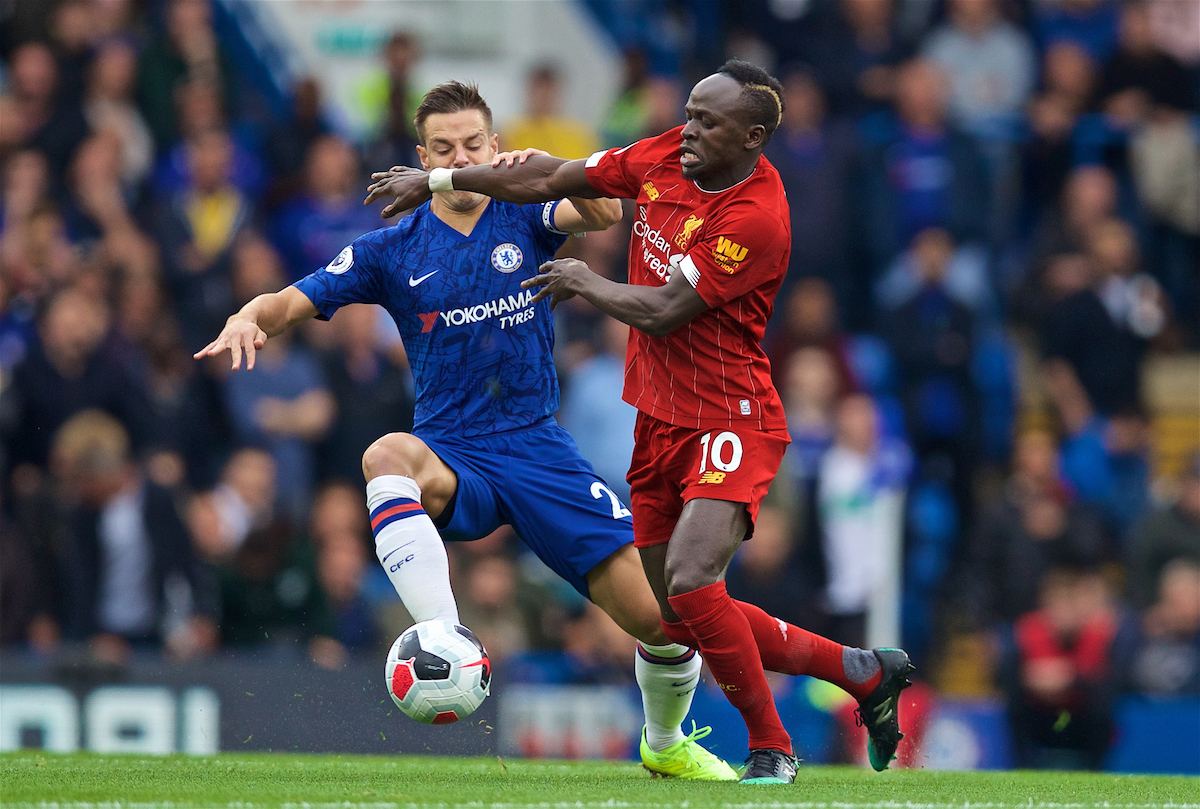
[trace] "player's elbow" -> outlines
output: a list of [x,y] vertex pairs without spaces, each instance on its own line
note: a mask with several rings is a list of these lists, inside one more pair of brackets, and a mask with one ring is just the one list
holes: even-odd
[[652,337],[663,337],[674,331],[686,321],[681,321],[663,312],[656,312],[647,317],[643,325],[639,327],[640,330]]
[[600,226],[599,229],[605,229],[621,221],[623,214],[623,208],[620,200],[611,198],[607,198],[600,201],[599,209],[596,215],[596,220]]

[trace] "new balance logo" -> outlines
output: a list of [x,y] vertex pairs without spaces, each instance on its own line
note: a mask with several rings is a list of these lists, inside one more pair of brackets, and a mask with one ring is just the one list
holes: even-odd
[[716,471],[706,471],[699,476],[698,484],[704,484],[709,483],[718,484],[723,482],[726,476],[726,472]]

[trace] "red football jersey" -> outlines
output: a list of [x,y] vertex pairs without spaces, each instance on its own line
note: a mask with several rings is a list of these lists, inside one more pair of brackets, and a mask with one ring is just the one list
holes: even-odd
[[682,272],[710,308],[670,334],[656,338],[632,329],[626,360],[624,400],[653,417],[675,425],[700,428],[740,425],[760,430],[787,429],[782,404],[771,380],[770,365],[760,344],[788,263],[791,241],[789,213],[783,185],[775,168],[762,156],[748,179],[726,190],[710,193],[682,176],[680,160],[681,126],[659,136],[590,156],[585,173],[592,188],[606,196],[637,199],[637,209],[629,255],[629,283],[641,285],[664,285],[674,272]]

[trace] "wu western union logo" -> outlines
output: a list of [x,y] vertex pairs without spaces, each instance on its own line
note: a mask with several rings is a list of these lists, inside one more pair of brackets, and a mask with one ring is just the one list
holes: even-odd
[[730,261],[737,262],[743,261],[747,254],[747,249],[723,237],[718,237],[716,252],[717,256],[722,256]]
[[650,201],[656,201],[660,195],[659,191],[656,188],[651,182],[647,181],[642,187]]
[[703,223],[704,219],[692,215],[683,223],[682,230],[677,235],[674,240],[677,246],[686,249],[688,242],[694,233]]

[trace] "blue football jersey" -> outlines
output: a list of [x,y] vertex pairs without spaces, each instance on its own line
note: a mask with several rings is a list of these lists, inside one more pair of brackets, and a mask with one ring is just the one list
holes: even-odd
[[314,303],[323,320],[350,303],[379,303],[390,313],[399,328],[413,372],[416,392],[414,433],[436,436],[474,437],[528,427],[555,413],[559,406],[559,387],[553,362],[554,326],[548,300],[532,305],[533,290],[522,290],[520,282],[537,274],[539,265],[551,259],[568,235],[552,228],[556,203],[521,205],[491,200],[470,235],[466,237],[437,218],[426,203],[396,225],[360,236],[328,265],[293,284]]

